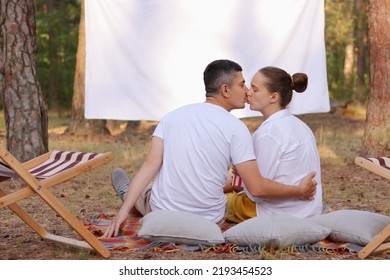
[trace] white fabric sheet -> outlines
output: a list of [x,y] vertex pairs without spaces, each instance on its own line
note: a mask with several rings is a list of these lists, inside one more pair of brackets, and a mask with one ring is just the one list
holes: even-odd
[[[205,92],[203,82],[203,71],[207,64],[216,59],[228,59],[238,62],[244,69],[243,73],[249,88],[251,79],[258,69],[269,65],[281,67],[291,74],[304,71],[309,77],[309,88],[302,94],[295,94],[290,109],[293,114],[324,112],[329,111],[329,104],[324,37],[324,0],[142,0],[85,0],[86,40],[86,81],[85,117],[91,119],[148,120],[159,120],[165,113],[185,104],[205,101]],[[247,109],[231,111],[238,117],[247,117],[261,115]]]

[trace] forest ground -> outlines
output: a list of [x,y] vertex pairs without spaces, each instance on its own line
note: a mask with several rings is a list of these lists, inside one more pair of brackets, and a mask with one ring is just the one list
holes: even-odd
[[[390,216],[390,182],[354,164],[354,158],[362,154],[362,140],[365,124],[365,110],[339,108],[331,113],[311,114],[299,116],[313,131],[316,137],[321,158],[323,190],[323,202],[333,209],[353,209],[369,211]],[[115,159],[109,163],[52,189],[53,193],[82,221],[87,221],[99,212],[114,213],[120,207],[120,201],[111,187],[110,175],[113,168],[120,166],[133,175],[138,169],[144,158],[150,142],[150,136],[156,124],[155,122],[142,121],[131,133],[125,131],[125,123],[110,135],[91,136],[87,134],[72,135],[65,133],[69,120],[57,119],[50,122],[49,139],[50,150],[58,149],[101,152],[110,151],[114,153]],[[102,258],[95,253],[62,245],[45,242],[8,209],[0,209],[0,259],[47,259],[78,260],[83,259],[96,260]],[[312,252],[293,254],[283,251],[267,255],[261,254],[229,253],[217,254],[213,253],[176,251],[172,253],[150,252],[130,252],[112,251],[110,259],[196,259],[200,260],[211,259],[309,259],[331,260],[336,259],[357,259],[357,255],[336,255]],[[48,208],[37,196],[19,203],[30,213],[51,231],[66,236],[74,236],[73,231]],[[262,118],[249,118],[244,120],[252,132],[262,123]],[[0,144],[5,146],[5,134],[4,127],[0,126]],[[373,259],[390,259],[390,253],[369,257]],[[9,191],[17,186],[9,183],[4,188]]]

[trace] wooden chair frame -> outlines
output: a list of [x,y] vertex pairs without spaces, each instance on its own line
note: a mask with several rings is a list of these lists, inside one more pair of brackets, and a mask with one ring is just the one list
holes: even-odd
[[[389,224],[361,250],[359,251],[358,256],[361,259],[365,259],[370,255],[374,253],[379,253],[390,249],[390,241],[386,241],[390,239],[390,224]],[[390,180],[390,158],[384,157],[375,158],[355,157],[355,163],[360,166],[374,173]]]
[[[355,160],[355,164],[356,164],[374,173],[390,180],[390,158],[382,157],[378,158],[374,158],[356,157]],[[389,165],[386,165],[387,161]]]
[[359,251],[358,256],[360,259],[364,259],[370,255],[374,253],[379,253],[390,249],[390,242],[386,242],[387,238],[388,240],[390,236],[390,224],[389,224],[375,237],[362,249]]
[[[7,207],[13,211],[17,215],[44,240],[53,241],[69,245],[87,249],[92,249],[99,253],[103,258],[107,258],[111,255],[106,247],[90,232],[86,228],[49,190],[49,188],[69,180],[83,173],[85,173],[97,167],[112,161],[114,157],[111,152],[96,155],[93,159],[88,160],[45,179],[39,180],[28,171],[41,164],[49,159],[52,151],[24,163],[20,163],[11,153],[2,147],[0,147],[0,159],[21,178],[27,184],[24,187],[11,193],[7,193],[0,188],[0,209]],[[56,235],[50,233],[17,204],[18,201],[25,199],[35,194],[39,195],[43,200],[82,237],[85,241],[78,240]],[[0,183],[11,178],[9,177],[4,177],[0,176]]]

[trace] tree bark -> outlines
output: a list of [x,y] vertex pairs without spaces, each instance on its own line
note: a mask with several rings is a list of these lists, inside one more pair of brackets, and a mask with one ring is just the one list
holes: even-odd
[[389,112],[390,104],[390,34],[390,23],[389,19],[390,11],[390,1],[386,0],[369,0],[369,14],[368,18],[369,28],[370,58],[370,94],[367,109],[367,122],[363,142],[366,156],[390,156],[390,116]]
[[85,109],[85,40],[85,19],[84,0],[81,3],[81,9],[78,42],[77,58],[74,82],[74,90],[72,104],[72,108],[71,123],[69,128],[69,132],[73,134],[95,134],[110,133],[106,127],[106,120],[87,120],[84,115]]
[[16,0],[0,0],[1,6],[1,11],[0,28],[1,32],[0,43],[1,48],[0,61],[1,83],[0,83],[5,116],[7,148],[18,160],[23,161],[31,159],[48,151],[48,122],[47,111],[39,83],[37,79],[35,66],[36,42],[35,9],[33,0],[20,1]]

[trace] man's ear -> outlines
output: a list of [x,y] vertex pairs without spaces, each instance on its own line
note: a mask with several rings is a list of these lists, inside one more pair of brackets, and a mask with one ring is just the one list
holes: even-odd
[[226,97],[225,98],[229,97],[229,86],[226,84],[221,85],[221,88],[220,88],[222,96]]

